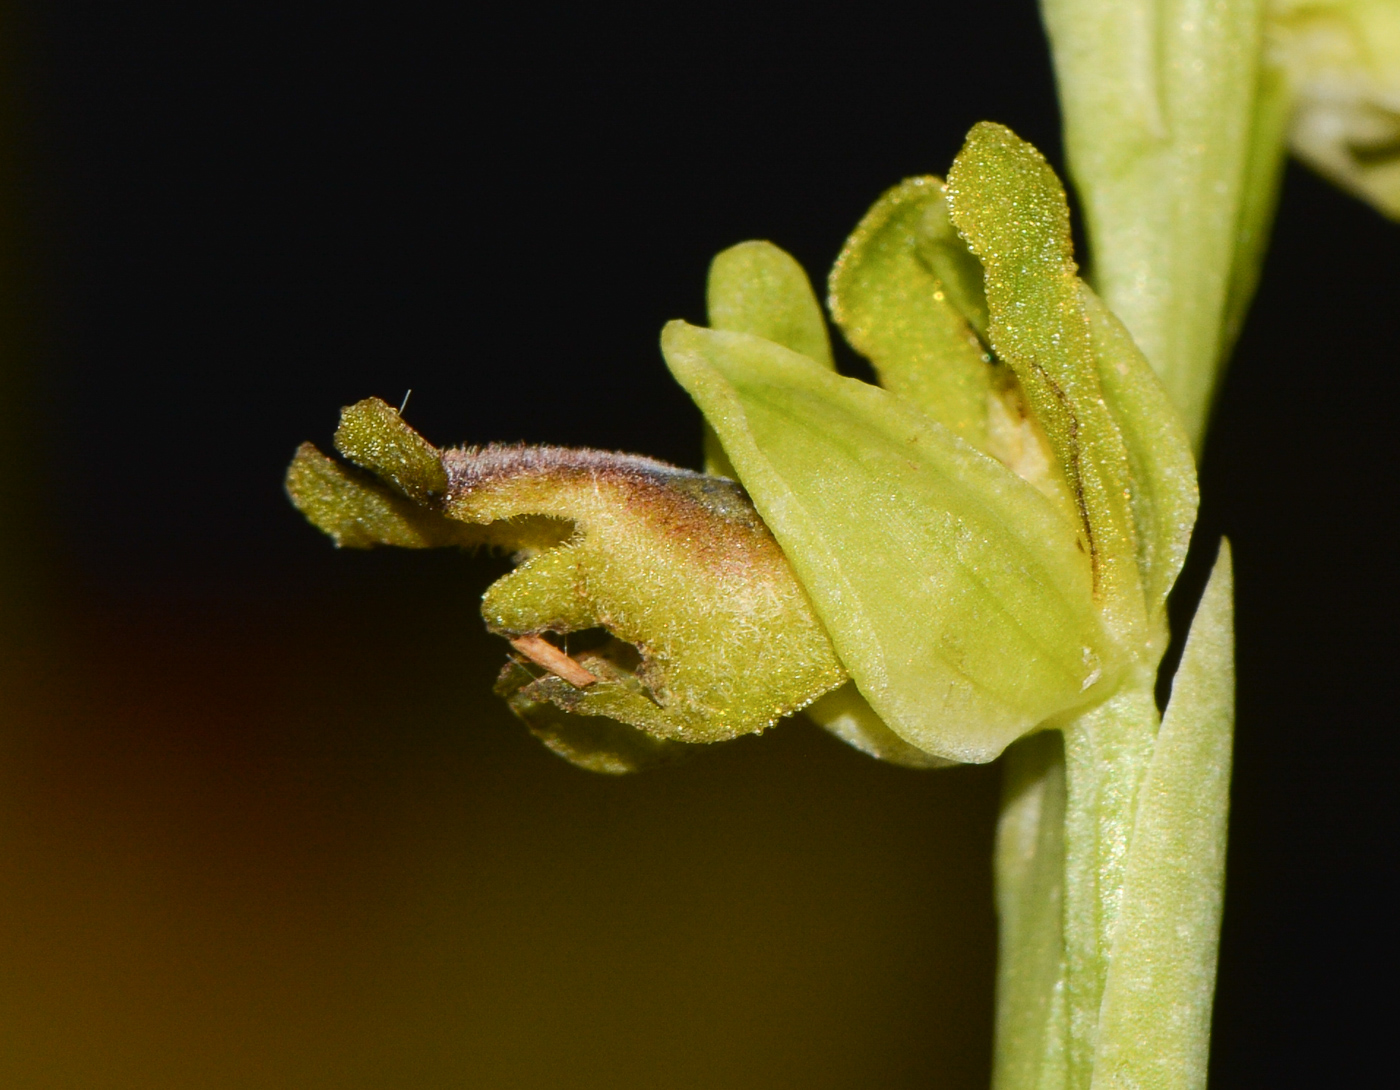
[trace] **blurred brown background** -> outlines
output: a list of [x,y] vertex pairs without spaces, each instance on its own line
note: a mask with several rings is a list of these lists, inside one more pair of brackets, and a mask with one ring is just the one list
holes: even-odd
[[[475,602],[502,562],[429,553],[336,553],[286,505],[280,472],[299,440],[327,441],[341,403],[415,390],[406,416],[436,443],[524,439],[627,449],[694,464],[699,419],[662,367],[654,338],[667,317],[702,318],[704,267],[717,249],[756,236],[787,246],[819,280],[867,204],[901,176],[945,169],[971,122],[994,117],[1058,155],[1053,88],[1033,4],[869,6],[824,15],[797,3],[584,9],[202,3],[13,5],[4,11],[3,333],[0,630],[0,1085],[19,1088],[352,1087],[978,1087],[988,1083],[994,946],[988,861],[999,779],[995,766],[920,775],[876,764],[798,722],[656,773],[615,781],[576,771],[539,748],[488,693],[503,650],[480,631]],[[1203,545],[1231,533],[1240,565],[1241,717],[1214,1085],[1348,1085],[1374,1061],[1387,1011],[1362,991],[1386,973],[1395,868],[1385,824],[1395,763],[1392,482],[1400,230],[1294,169],[1260,300],[1227,386],[1204,469]],[[1185,577],[1177,615],[1187,617],[1204,575],[1200,556]]]

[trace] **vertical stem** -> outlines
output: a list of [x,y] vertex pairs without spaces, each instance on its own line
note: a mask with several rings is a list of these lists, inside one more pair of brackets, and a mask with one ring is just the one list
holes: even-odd
[[1137,684],[1130,683],[1114,697],[1064,726],[1067,791],[1065,830],[1065,912],[1066,994],[1068,1011],[1067,1090],[1087,1090],[1092,1078],[1100,1007],[1111,954],[1114,930],[1121,909],[1126,859],[1142,780],[1151,758],[1159,718],[1148,678]]
[[998,825],[995,855],[996,902],[999,924],[999,941],[993,1090],[1064,1090],[1066,1029],[1064,905],[1065,758],[1061,734],[1046,730],[1016,743],[1007,752],[1001,814]]

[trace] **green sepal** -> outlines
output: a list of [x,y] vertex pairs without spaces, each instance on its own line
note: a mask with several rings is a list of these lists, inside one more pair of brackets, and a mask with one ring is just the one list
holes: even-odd
[[873,710],[852,681],[825,695],[804,710],[804,714],[825,730],[866,755],[911,769],[930,769],[952,766],[955,762],[925,752],[908,743],[885,724]]
[[998,358],[1013,369],[1036,419],[1046,433],[1081,519],[1081,545],[1092,559],[1095,594],[1110,629],[1124,648],[1139,649],[1151,643],[1139,573],[1135,521],[1131,506],[1132,481],[1128,453],[1105,399],[1072,251],[1068,208],[1063,188],[1041,153],[1003,126],[983,121],[972,129],[950,172],[946,189],[952,221],[984,264],[990,341]]
[[[769,242],[753,241],[739,244],[719,253],[711,264],[707,285],[708,320],[712,329],[753,334],[800,353],[829,370],[835,371],[826,324],[809,279],[796,259]],[[853,684],[848,683],[806,708],[806,714],[829,732],[871,756],[913,768],[939,767],[952,763],[915,749],[883,724]],[[705,472],[737,479],[737,475],[709,423],[704,424]]]
[[1122,897],[1099,1015],[1092,1084],[1094,1090],[1157,1086],[1204,1090],[1222,905],[1234,706],[1234,649],[1231,553],[1224,541],[1190,630],[1142,787],[1125,864]]
[[932,176],[909,179],[885,193],[864,217],[847,242],[831,272],[828,295],[833,318],[852,347],[871,362],[882,385],[981,450],[986,448],[988,397],[994,386],[993,367],[974,326],[980,321],[985,329],[985,304],[980,285],[981,269],[949,226],[941,179]]
[[715,428],[760,513],[783,547],[851,675],[880,718],[906,741],[929,754],[965,762],[985,762],[1046,718],[1095,700],[1111,688],[1119,665],[1093,603],[1089,556],[1078,547],[1078,527],[1033,487],[897,397],[877,387],[831,373],[806,357],[759,338],[671,322],[661,340],[669,367]]

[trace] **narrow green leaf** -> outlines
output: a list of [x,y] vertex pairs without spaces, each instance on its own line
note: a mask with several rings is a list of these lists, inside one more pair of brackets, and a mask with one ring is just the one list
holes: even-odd
[[1094,357],[1105,401],[1123,439],[1130,471],[1131,508],[1135,522],[1139,564],[1148,611],[1148,623],[1157,658],[1164,650],[1166,598],[1180,572],[1188,549],[1198,506],[1198,489],[1195,464],[1187,435],[1156,374],[1139,351],[1127,330],[1086,284],[1080,283],[1081,300],[1088,319]]
[[1066,793],[1063,743],[1058,731],[1043,731],[1017,742],[1007,750],[1001,811],[998,824],[994,862],[999,938],[993,1090],[1065,1090],[1066,1000],[1064,932],[1065,822]]
[[1048,437],[1080,513],[1083,546],[1092,558],[1096,594],[1110,627],[1126,647],[1141,648],[1147,641],[1134,520],[1130,500],[1132,482],[1127,450],[1104,398],[1072,253],[1068,208],[1062,187],[1041,153],[1003,126],[984,122],[973,127],[950,172],[946,190],[952,220],[984,266],[991,344],[999,359],[1013,369],[1036,418]]
[[993,385],[993,367],[972,325],[954,304],[959,301],[985,323],[979,269],[948,223],[942,180],[935,177],[911,178],[884,194],[857,226],[833,268],[829,285],[832,316],[853,348],[870,360],[882,385],[981,450],[986,448],[987,404]]
[[806,357],[750,335],[701,329],[672,321],[663,332],[662,348],[672,372],[714,426],[758,509],[782,546],[851,676],[880,718],[905,740],[925,752],[959,761],[983,762],[1049,716],[1095,699],[1122,664],[1109,650],[1093,603],[1089,559],[1077,546],[1077,529],[1036,489],[887,391],[828,372]]
[[[810,281],[800,264],[782,249],[766,241],[750,241],[735,245],[717,255],[712,261],[707,282],[707,308],[711,328],[753,334],[802,353],[828,369],[835,370],[826,323]],[[707,474],[738,479],[711,427],[704,425],[704,469]]]
[[1122,901],[1102,1003],[1092,1085],[1095,1090],[1136,1090],[1143,1087],[1201,1090],[1206,1084],[1210,1023],[1222,903],[1234,704],[1232,572],[1228,541],[1224,543],[1193,622],[1143,786],[1126,863]]
[[1041,5],[1054,56],[1069,167],[1083,206],[1093,263],[1091,280],[1111,310],[1121,318],[1160,376],[1198,448],[1216,383],[1229,307],[1240,313],[1243,300],[1227,303],[1232,287],[1248,279],[1235,271],[1250,157],[1261,51],[1262,0],[1204,4],[1196,0],[1042,0]]
[[1122,903],[1127,851],[1130,847],[1140,788],[1149,767],[1160,722],[1153,691],[1153,669],[1140,663],[1109,698],[1063,725],[1067,791],[1065,831],[1066,1070],[1069,1090],[1090,1090],[1103,992]]

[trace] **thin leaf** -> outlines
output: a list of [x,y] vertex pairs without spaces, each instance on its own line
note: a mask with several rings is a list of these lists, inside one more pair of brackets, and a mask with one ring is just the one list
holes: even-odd
[[1232,572],[1229,544],[1224,542],[1190,631],[1144,784],[1128,853],[1122,901],[1101,1008],[1092,1087],[1097,1090],[1161,1087],[1198,1090],[1206,1085],[1210,1023],[1222,903],[1234,704]]

